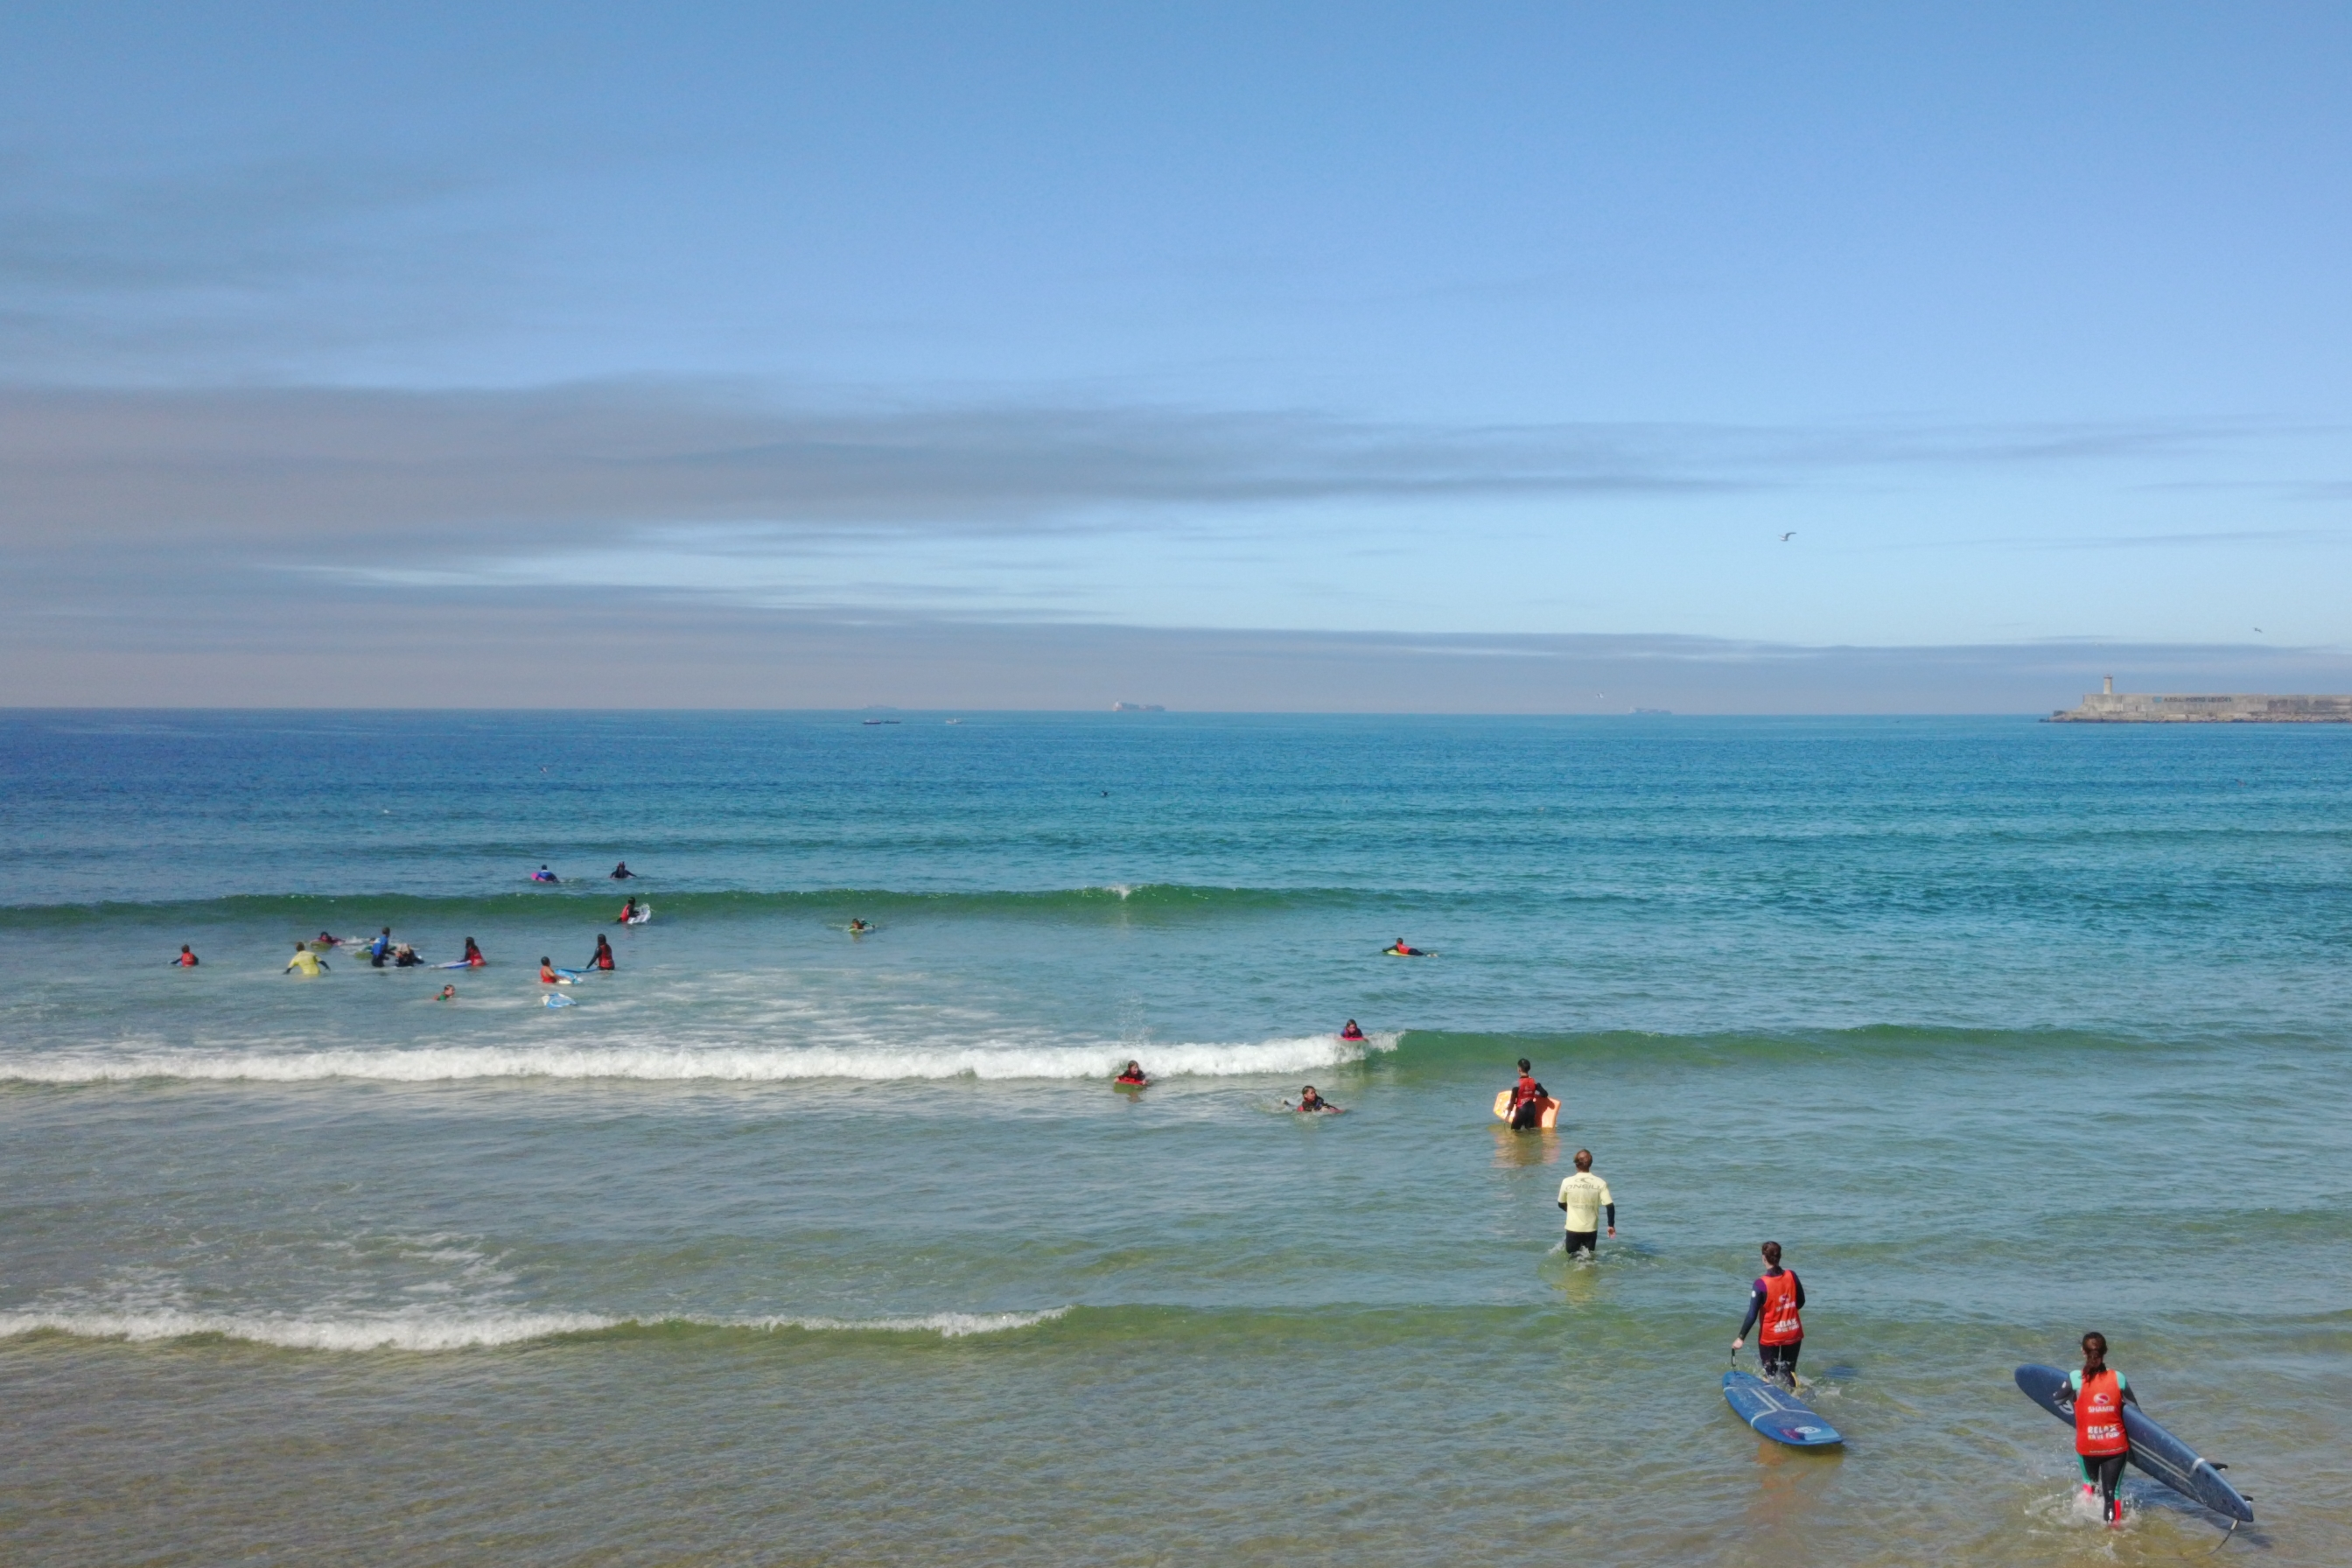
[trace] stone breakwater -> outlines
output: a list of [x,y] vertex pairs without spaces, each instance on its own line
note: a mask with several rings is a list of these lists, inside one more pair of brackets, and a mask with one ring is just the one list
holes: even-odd
[[2352,723],[2352,695],[2194,695],[2117,693],[2110,689],[2085,695],[2080,707],[2053,712],[2046,721],[2074,723]]

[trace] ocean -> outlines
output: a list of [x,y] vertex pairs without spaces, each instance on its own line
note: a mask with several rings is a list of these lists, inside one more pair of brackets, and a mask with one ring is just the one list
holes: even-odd
[[[2213,1548],[2218,1524],[2134,1472],[2126,1530],[2107,1532],[2075,1498],[2070,1436],[2010,1381],[2098,1328],[2148,1411],[2252,1494],[2257,1517],[2225,1550],[2284,1568],[2352,1554],[2352,729],[2061,727],[2012,719],[1418,719],[1118,714],[0,713],[0,1542],[24,1564],[2173,1563]],[[1718,1385],[1768,1237],[1805,1281],[1807,1395],[1848,1442],[1806,1454],[1759,1440],[1726,1409]],[[1591,1262],[1563,1258],[1554,1192],[1581,1146],[1614,1191],[1620,1232]],[[346,948],[314,979],[282,973],[297,939],[391,930],[437,963],[478,940],[486,969],[377,969]],[[1557,1134],[1510,1133],[1489,1112],[1521,1055],[1565,1105]],[[603,932],[617,960],[545,1006],[538,961],[579,967]],[[1310,1081],[1347,1114],[1303,1119],[1281,1108]],[[1138,1095],[1107,1082],[1132,1057],[1160,1080]]]

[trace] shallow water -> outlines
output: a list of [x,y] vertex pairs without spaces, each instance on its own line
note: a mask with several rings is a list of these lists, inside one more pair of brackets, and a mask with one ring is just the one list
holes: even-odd
[[[2087,731],[2006,721],[1463,721],[903,717],[20,714],[0,719],[0,837],[17,873],[1,919],[0,1530],[33,1563],[605,1562],[2161,1563],[2207,1550],[2219,1528],[2137,1475],[2130,1529],[2111,1536],[2074,1509],[2069,1436],[2009,1383],[2098,1326],[2155,1416],[2231,1468],[2262,1521],[2228,1548],[2281,1563],[2337,1563],[2352,1536],[2350,1220],[2352,734],[2323,730]],[[1777,1449],[1732,1418],[1717,1388],[1765,1235],[1806,1279],[1810,1393],[1850,1441],[1826,1456]],[[478,936],[490,969],[278,973],[296,936],[389,924],[436,960]],[[1622,1234],[1595,1264],[1562,1260],[1551,1193],[1580,1144],[1615,1188]],[[535,960],[579,963],[621,898],[598,874],[625,855],[655,921],[612,935],[621,965],[544,1008]],[[1568,1105],[1556,1137],[1504,1132],[1486,1110],[1521,1053]],[[1305,1122],[1277,1108],[1310,1078],[1349,1113]],[[1129,1055],[1164,1077],[1139,1097],[1102,1081]],[[1400,932],[1438,957],[1380,958]],[[541,860],[583,882],[530,888]]]

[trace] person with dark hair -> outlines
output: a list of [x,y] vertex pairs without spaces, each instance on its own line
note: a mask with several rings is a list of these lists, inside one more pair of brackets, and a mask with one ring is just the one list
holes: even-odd
[[1134,1088],[1147,1087],[1150,1080],[1137,1060],[1130,1059],[1123,1069],[1114,1079],[1115,1084],[1124,1087]]
[[618,863],[609,876],[609,879],[622,880],[634,879],[636,875],[627,868],[625,860]]
[[1299,1100],[1296,1104],[1284,1108],[1302,1113],[1324,1113],[1341,1114],[1343,1110],[1322,1098],[1312,1085],[1303,1086]]
[[1748,1312],[1732,1347],[1735,1352],[1742,1346],[1750,1326],[1757,1328],[1759,1355],[1766,1380],[1780,1380],[1793,1390],[1795,1384],[1795,1368],[1801,1350],[1803,1329],[1800,1313],[1806,1302],[1804,1289],[1794,1271],[1781,1268],[1782,1248],[1777,1241],[1764,1241],[1760,1252],[1767,1266],[1763,1274],[1753,1282]]
[[1532,1077],[1529,1058],[1518,1058],[1518,1078],[1511,1091],[1507,1119],[1509,1126],[1515,1131],[1541,1129],[1546,1100],[1549,1098],[1543,1085]]
[[184,943],[176,959],[173,961],[173,966],[187,968],[198,966],[201,961],[194,954],[191,945]]
[[606,972],[614,971],[616,967],[614,955],[607,938],[601,933],[596,936],[596,949],[586,967]]
[[1575,1173],[1562,1181],[1557,1205],[1564,1211],[1566,1233],[1564,1250],[1571,1258],[1580,1251],[1589,1256],[1595,1254],[1600,1226],[1605,1213],[1608,1236],[1615,1237],[1615,1204],[1606,1181],[1591,1170],[1593,1156],[1589,1150],[1578,1150],[1573,1157]]
[[1341,1040],[1351,1043],[1363,1042],[1367,1037],[1355,1019],[1350,1018],[1347,1020],[1338,1037]]
[[2103,1334],[2093,1331],[2083,1335],[2084,1366],[2068,1379],[2074,1394],[2075,1449],[2082,1470],[2084,1496],[2097,1498],[2103,1516],[2112,1529],[2121,1527],[2122,1510],[2116,1489],[2130,1447],[2123,1415],[2122,1405],[2138,1403],[2121,1374],[2105,1366],[2107,1342]]
[[463,963],[468,967],[481,967],[487,965],[487,959],[478,945],[476,939],[469,936],[464,940]]

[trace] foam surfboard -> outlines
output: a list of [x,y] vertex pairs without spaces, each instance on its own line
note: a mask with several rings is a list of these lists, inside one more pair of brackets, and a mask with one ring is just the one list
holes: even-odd
[[[1555,1130],[1560,1103],[1549,1096],[1543,1100],[1539,1125],[1542,1130]],[[1509,1121],[1511,1090],[1507,1089],[1498,1092],[1494,1104],[1494,1115],[1499,1120]]]
[[[2217,1513],[2244,1522],[2252,1522],[2253,1516],[2249,1500],[2218,1473],[2221,1467],[2200,1456],[2133,1405],[2127,1404],[2122,1408],[2131,1462],[2166,1486]],[[2068,1373],[2047,1365],[2029,1364],[2017,1368],[2014,1376],[2018,1387],[2042,1408],[2071,1426],[2074,1420],[2073,1389]]]
[[653,912],[650,904],[640,903],[625,923],[631,925],[641,925],[648,922]]
[[1843,1444],[1843,1438],[1838,1431],[1790,1392],[1743,1371],[1732,1370],[1724,1373],[1722,1387],[1727,1405],[1759,1434],[1784,1445],[1801,1447],[1821,1447]]

